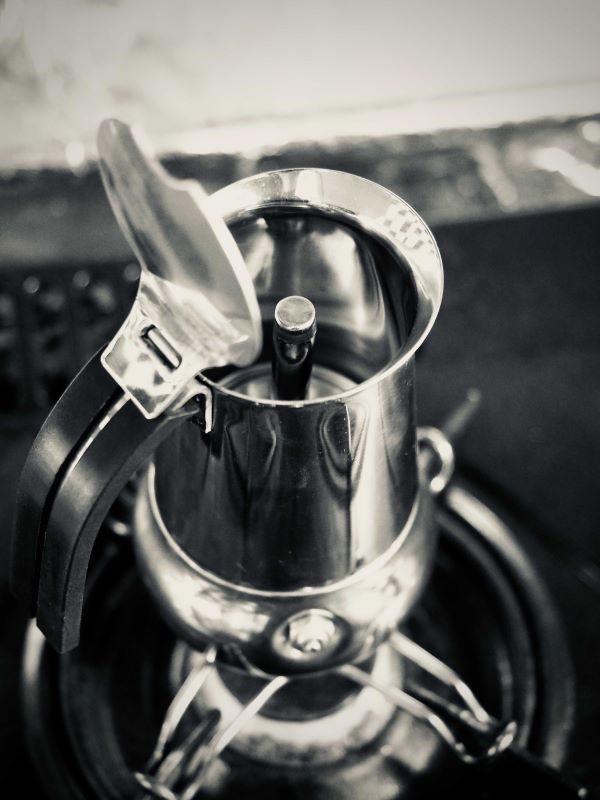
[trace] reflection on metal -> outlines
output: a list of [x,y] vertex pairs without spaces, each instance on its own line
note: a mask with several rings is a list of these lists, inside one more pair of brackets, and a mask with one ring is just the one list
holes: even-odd
[[[414,409],[414,354],[433,324],[441,301],[442,271],[439,253],[427,226],[405,202],[376,185],[354,176],[326,170],[301,169],[263,174],[228,187],[210,198],[214,211],[228,222],[253,279],[263,319],[265,348],[258,364],[218,376],[204,372],[201,384],[212,394],[212,427],[209,434],[196,426],[184,425],[159,447],[136,513],[136,545],[143,575],[170,623],[191,643],[212,637],[241,646],[248,658],[282,670],[298,667],[278,653],[264,631],[313,606],[342,619],[340,643],[328,655],[336,663],[354,654],[371,651],[412,607],[429,573],[437,539],[432,521],[430,490],[420,483]],[[319,328],[314,348],[314,365],[304,401],[276,399],[269,374],[271,335],[277,302],[292,295],[307,298],[316,310]],[[325,663],[324,648],[310,653],[310,664]],[[360,593],[360,603],[344,588],[348,579]]]
[[399,631],[395,631],[390,638],[390,644],[399,654],[413,663],[445,685],[453,689],[476,720],[486,726],[490,726],[493,720],[478,701],[470,688],[451,668]]
[[453,446],[443,433],[439,429],[432,427],[418,427],[417,439],[419,447],[428,449],[431,455],[429,461],[433,460],[433,465],[427,468],[430,492],[434,495],[438,495],[445,489],[454,474],[455,462]]
[[[333,764],[357,753],[382,734],[395,715],[394,710],[378,692],[369,688],[360,688],[331,671],[291,681],[287,690],[281,693],[276,710],[272,707],[249,722],[230,744],[237,754],[268,764],[286,767],[301,767],[307,764]],[[256,684],[268,682],[272,676],[260,674],[252,667],[228,667],[221,663],[218,669],[213,671],[194,700],[194,711],[200,720],[212,709],[218,708],[223,726],[238,716],[246,700],[234,693],[229,683],[232,674],[243,682],[251,676]],[[371,671],[379,680],[398,685],[403,682],[403,662],[388,645],[384,644],[377,651]],[[174,651],[171,672],[172,685],[177,687],[199,656],[181,641]]]
[[181,795],[181,800],[193,800],[205,781],[208,770],[213,763],[248,721],[252,719],[280,689],[284,687],[290,679],[286,676],[279,675],[273,678],[254,698],[249,704],[245,706],[236,719],[218,733],[206,748],[200,748],[190,762],[189,773],[196,776]]
[[278,399],[293,400],[304,400],[312,371],[314,346],[317,326],[315,308],[309,299],[296,295],[291,295],[280,300],[275,308],[273,327],[273,350],[272,365],[273,379]]
[[[376,669],[371,674],[352,664],[346,664],[331,671],[383,696],[393,706],[430,726],[464,764],[474,764],[484,759],[491,759],[512,745],[517,733],[516,722],[500,723],[485,711],[470,689],[452,669],[399,631],[394,631],[389,642],[399,656],[412,662],[447,687],[454,689],[465,706],[461,708],[437,694],[417,686],[413,691],[426,697],[426,702],[390,682],[390,676],[379,678]],[[279,675],[265,675],[265,683],[252,700],[245,705],[238,703],[220,728],[206,737],[206,718],[212,712],[198,708],[200,720],[195,731],[157,768],[159,758],[153,758],[147,772],[155,771],[154,778],[150,774],[136,775],[140,785],[154,797],[193,800],[204,784],[215,761],[278,691],[297,678]],[[161,733],[163,744],[160,755],[164,754],[166,742],[170,739],[180,718],[193,702],[208,676],[206,653],[193,669],[168,711]],[[469,728],[478,747],[475,751],[472,744],[467,748],[453,730],[451,720],[457,721]],[[209,697],[218,706],[227,696],[224,685],[215,691]],[[360,712],[362,693],[351,701],[352,710]],[[268,729],[277,730],[281,723],[265,720]],[[256,742],[260,727],[252,735],[250,741]],[[173,726],[173,709],[177,706],[177,718]],[[182,787],[178,795],[172,792],[178,784]],[[264,731],[258,735],[259,742],[265,737]],[[214,659],[214,649],[207,651]],[[169,731],[168,736],[162,736],[165,730]],[[443,713],[449,723],[438,712]],[[189,689],[194,682],[194,690]]]
[[204,747],[214,733],[219,720],[219,711],[213,711],[205,716],[203,720],[193,728],[191,732],[180,745],[174,747],[157,767],[154,775],[138,772],[133,774],[138,783],[150,796],[161,798],[165,800],[180,800],[179,796],[171,788],[181,781],[190,779],[188,773],[188,761],[199,749]]
[[288,659],[302,661],[311,659],[316,655],[322,658],[326,654],[333,653],[342,640],[344,635],[345,624],[338,620],[329,612],[319,608],[310,608],[294,614],[280,625],[273,636],[273,646],[276,651]]
[[233,349],[245,341],[239,330],[198,292],[177,286],[142,270],[137,297],[125,322],[103,353],[102,362],[106,369],[147,418],[155,418],[179,402],[182,394],[193,393],[196,375],[207,367],[223,366],[233,362]]
[[[392,704],[432,727],[437,733],[464,763],[473,764],[483,759],[493,758],[511,745],[516,736],[517,726],[514,721],[500,726],[499,733],[497,725],[485,726],[484,733],[493,735],[492,744],[486,743],[481,752],[475,753],[469,752],[465,746],[455,735],[447,723],[425,703],[399,688],[379,682],[366,672],[352,665],[344,665],[338,669],[338,672],[362,685],[371,686],[383,694]],[[482,723],[471,724],[469,716],[460,716],[460,720],[478,734],[482,733]],[[453,713],[453,707],[446,704],[442,698],[438,698],[439,705],[449,712]]]
[[175,180],[143,152],[128,126],[115,120],[105,120],[98,131],[99,160],[104,185],[113,210],[123,232],[143,267],[137,296],[128,318],[103,354],[103,365],[147,418],[153,419],[175,404],[188,385],[201,370],[233,363],[243,365],[253,361],[261,347],[260,317],[255,294],[240,252],[224,221],[213,212],[199,182]]
[[[196,645],[209,641],[239,646],[251,663],[272,672],[322,667],[368,655],[406,615],[420,594],[431,567],[435,551],[436,530],[432,520],[433,506],[431,496],[425,488],[419,493],[405,526],[391,545],[374,560],[337,581],[302,587],[293,591],[262,590],[230,582],[201,567],[182,550],[166,528],[157,506],[153,488],[155,472],[151,465],[137,503],[134,523],[136,534],[134,538],[141,575],[165,618],[184,640]],[[331,613],[340,627],[341,635],[334,649],[310,654],[301,659],[288,657],[273,646],[272,631],[296,613],[315,608]]]
[[216,660],[217,650],[215,646],[209,646],[202,655],[202,659],[189,674],[169,706],[164,719],[155,748],[148,761],[148,769],[153,769],[163,757],[167,745],[174,735],[178,725],[206,679]]
[[[198,746],[200,740],[204,740],[215,729],[210,715],[197,726],[182,747],[170,748],[179,724],[214,667],[217,651],[214,646],[209,646],[187,676],[167,709],[155,748],[147,763],[144,773],[135,773],[135,777],[142,788],[153,796],[169,800],[178,800],[171,787],[180,779],[182,768],[186,760],[187,750]],[[168,748],[170,753],[165,757]]]

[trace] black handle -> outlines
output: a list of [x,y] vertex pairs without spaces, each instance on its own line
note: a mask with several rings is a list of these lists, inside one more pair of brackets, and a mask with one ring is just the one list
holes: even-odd
[[182,421],[181,417],[162,417],[148,421],[123,394],[101,365],[99,352],[75,378],[48,417],[33,445],[23,469],[17,493],[16,528],[13,541],[11,583],[14,594],[25,602],[33,615],[37,615],[39,627],[56,650],[64,653],[78,644],[85,581],[92,547],[106,514],[129,478],[149,457],[158,444]]

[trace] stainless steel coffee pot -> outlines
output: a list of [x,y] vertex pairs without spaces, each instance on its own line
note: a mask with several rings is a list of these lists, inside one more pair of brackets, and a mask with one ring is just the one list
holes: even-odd
[[[16,591],[27,598],[42,630],[59,651],[77,645],[86,571],[98,529],[121,488],[137,469],[143,472],[135,508],[134,539],[141,574],[168,622],[190,644],[213,642],[233,650],[250,663],[270,672],[305,671],[368,656],[410,610],[426,582],[436,547],[431,499],[444,483],[436,468],[449,469],[442,439],[419,454],[415,410],[414,355],[432,327],[440,305],[443,279],[440,255],[428,227],[406,203],[378,185],[350,174],[318,169],[298,169],[261,174],[226,187],[209,198],[212,210],[226,221],[242,253],[256,290],[263,325],[263,351],[253,365],[202,371],[183,401],[148,420],[107,372],[99,353],[73,382],[42,428],[25,467],[19,493],[13,581]],[[312,374],[304,399],[279,399],[274,392],[271,372],[273,315],[278,301],[291,295],[307,298],[317,311]]]

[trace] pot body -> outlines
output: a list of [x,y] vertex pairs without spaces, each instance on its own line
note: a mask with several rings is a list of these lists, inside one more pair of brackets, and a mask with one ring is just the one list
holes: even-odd
[[368,386],[344,400],[333,399],[306,405],[273,406],[214,391],[213,427],[208,435],[192,424],[181,426],[160,448],[155,458],[155,488],[157,503],[167,529],[187,555],[204,568],[233,583],[264,590],[286,591],[327,584],[354,573],[386,551],[404,528],[418,495],[413,366],[411,362],[385,379]]
[[[440,257],[430,232],[413,210],[386,190],[354,176],[319,170],[294,170],[258,176],[220,191],[211,200],[229,223],[253,278],[261,311],[265,344],[258,363],[245,369],[207,373],[200,378],[209,397],[204,426],[184,423],[159,447],[138,508],[136,537],[143,574],[172,622],[179,620],[189,639],[216,634],[206,622],[207,609],[181,614],[182,596],[173,585],[166,587],[158,550],[184,565],[188,583],[196,573],[200,595],[205,595],[204,579],[237,597],[254,592],[262,601],[274,597],[295,598],[297,611],[307,604],[297,599],[323,593],[328,596],[368,574],[393,604],[395,621],[410,609],[429,571],[434,548],[427,493],[420,480],[416,444],[414,353],[433,323],[441,296],[442,278]],[[277,401],[269,375],[274,307],[285,295],[305,295],[316,307],[318,329],[314,351],[314,367],[306,401]],[[347,632],[358,624],[363,644],[371,625],[348,620],[348,593],[344,590],[344,617],[340,617],[337,653],[348,650],[341,640],[358,642]],[[268,611],[265,630],[273,631],[293,609],[287,601]],[[381,614],[381,603],[371,603],[370,620]],[[320,601],[316,604],[337,615],[342,609]],[[240,645],[245,638],[241,630],[228,639]],[[407,569],[397,561],[404,550]]]

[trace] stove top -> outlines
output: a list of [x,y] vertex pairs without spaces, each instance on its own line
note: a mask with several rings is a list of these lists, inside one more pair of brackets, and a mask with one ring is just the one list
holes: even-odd
[[[57,656],[32,624],[25,640],[25,726],[36,763],[51,797],[116,797],[136,795],[135,772],[143,772],[170,699],[192,668],[195,654],[176,642],[160,621],[136,573],[129,541],[106,530],[99,545],[85,608],[85,622],[80,648],[64,656]],[[562,764],[573,722],[574,680],[565,636],[548,593],[512,532],[488,507],[457,483],[451,488],[439,513],[442,541],[432,581],[403,633],[457,670],[494,718],[517,721],[520,745],[557,767]],[[275,698],[233,738],[209,772],[203,789],[213,797],[258,797],[309,796],[317,798],[410,797],[443,784],[449,792],[460,788],[463,796],[494,796],[478,771],[462,765],[436,731],[407,713],[397,712],[371,686],[348,695],[348,688],[326,716],[292,722],[278,718]],[[227,725],[265,684],[259,677],[250,688],[232,679],[231,667],[219,666],[184,716],[177,739],[197,737],[197,728],[219,709]],[[436,689],[411,661],[384,645],[377,654],[373,674],[379,680],[428,698]],[[312,679],[308,692],[313,698],[325,680],[331,685],[316,701],[320,708],[338,688],[325,676]],[[160,782],[162,790],[180,790],[177,779],[185,785],[185,766],[179,765]],[[288,688],[288,696],[278,702],[288,709],[294,693],[302,693],[306,678],[297,678]],[[194,746],[185,757],[193,763]]]
[[[419,421],[437,424],[472,386],[482,390],[482,408],[458,449],[459,478],[448,493],[439,517],[444,533],[432,585],[410,623],[410,635],[449,662],[472,685],[489,711],[501,717],[508,709],[524,723],[529,748],[591,788],[600,785],[595,743],[600,715],[600,688],[597,677],[600,594],[600,546],[596,535],[600,518],[595,490],[595,465],[600,455],[600,433],[597,418],[600,396],[597,258],[600,251],[600,208],[582,208],[562,212],[443,226],[434,230],[444,260],[447,285],[442,313],[417,366]],[[64,797],[90,796],[90,782],[112,797],[131,777],[123,762],[142,770],[174,688],[166,678],[175,669],[172,643],[128,567],[127,542],[113,533],[105,536],[108,554],[97,552],[98,584],[110,580],[92,637],[58,669],[58,659],[38,647],[37,656],[50,664],[43,680],[35,679],[35,634],[27,634],[31,682],[24,718],[18,702],[21,656],[27,623],[3,587],[2,610],[7,623],[1,634],[3,724],[0,732],[5,774],[28,787],[38,786],[22,731],[37,725],[36,761],[45,763],[42,782],[48,789],[63,771],[57,752],[70,761]],[[39,291],[63,293],[67,302],[88,303],[86,287],[102,283],[106,310],[98,340],[105,339],[122,315],[132,271],[124,264],[86,264],[2,276],[2,288],[29,322],[24,341],[18,344],[22,367],[5,374],[15,388],[2,428],[5,533],[1,544],[6,551],[15,479],[49,399],[64,386],[76,341],[80,359],[86,354],[78,330],[80,311],[70,312],[67,330],[57,335]],[[426,794],[447,752],[422,724],[403,722],[401,716],[389,722],[364,774],[353,763],[322,767],[322,785],[313,769],[302,776],[304,789],[321,785],[321,796],[379,796]],[[98,654],[102,631],[120,591],[146,610],[137,636],[153,655],[148,659],[127,635],[127,616],[113,618],[124,645],[103,660]],[[234,742],[213,780],[234,797],[238,773],[253,760]],[[285,771],[270,763],[269,768],[251,767],[262,797],[291,792]],[[99,769],[94,748],[98,730],[108,731],[107,770]],[[417,742],[437,769],[420,773],[410,747]],[[443,768],[448,791],[465,777],[457,765]],[[460,574],[461,592],[452,591],[451,575]],[[94,346],[94,328],[86,326],[87,347]],[[56,336],[71,355],[62,362]],[[485,796],[479,783],[469,788],[473,796]],[[192,708],[187,723],[203,710]]]

